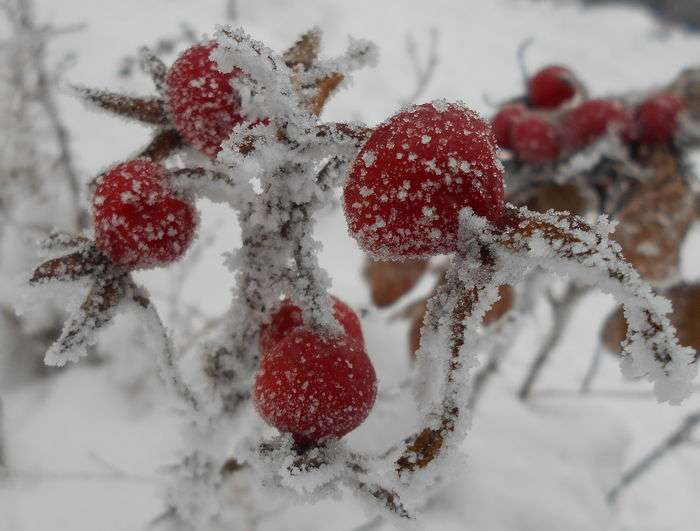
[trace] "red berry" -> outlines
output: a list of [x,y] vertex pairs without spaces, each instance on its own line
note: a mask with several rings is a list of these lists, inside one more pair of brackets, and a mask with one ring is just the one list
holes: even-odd
[[669,141],[676,130],[678,123],[679,114],[683,107],[683,102],[678,96],[670,92],[664,92],[652,96],[643,101],[638,107],[636,111],[635,122],[639,140],[644,143],[661,143]]
[[427,256],[452,252],[456,249],[459,211],[467,206],[494,223],[501,218],[504,206],[503,169],[496,155],[493,136],[488,125],[477,114],[460,104],[441,102],[426,103],[400,112],[376,128],[360,151],[352,167],[344,189],[344,207],[350,232],[366,252],[379,259],[393,259]]
[[543,117],[534,114],[530,114],[520,120],[515,124],[511,135],[514,151],[517,157],[524,162],[535,165],[547,164],[555,161],[558,157],[560,149],[560,143],[558,131],[552,123]]
[[517,104],[507,105],[500,109],[492,120],[491,124],[497,144],[500,148],[508,149],[512,149],[512,131],[516,122],[525,115],[526,111],[523,105]]
[[570,111],[564,119],[562,126],[562,137],[567,148],[576,150],[586,146],[598,138],[611,131],[616,132],[625,140],[629,140],[632,135],[633,124],[630,111],[619,101],[595,99],[586,101]]
[[259,412],[266,421],[283,432],[292,434],[297,443],[307,445],[321,442],[331,438],[340,438],[360,425],[370,412],[376,397],[376,376],[372,364],[361,343],[347,335],[337,336],[318,335],[308,328],[301,327],[293,330],[271,350],[264,353],[254,386],[254,401]]
[[[270,323],[262,327],[260,333],[260,352],[267,352],[288,335],[290,331],[304,325],[301,309],[290,300],[286,299],[282,302],[278,311],[272,315]],[[334,316],[349,336],[357,340],[361,344],[365,344],[359,319],[353,310],[346,304],[335,297],[332,297]]]
[[230,85],[230,80],[242,73],[238,68],[227,74],[218,71],[216,63],[208,57],[217,44],[212,42],[193,46],[184,52],[174,63],[168,72],[166,77],[167,99],[170,115],[174,125],[187,142],[210,157],[215,157],[220,150],[220,145],[230,134],[234,126],[244,121],[244,117],[239,113],[240,105],[240,97]]
[[576,94],[578,90],[578,82],[574,74],[567,68],[560,66],[549,66],[541,70],[528,80],[528,94],[529,100],[534,107],[550,109],[559,107],[562,104],[572,99]]
[[99,179],[93,199],[93,210],[96,245],[116,264],[133,268],[149,267],[167,264],[182,256],[194,237],[196,218],[192,204],[173,195],[165,186],[165,169],[147,159],[141,158],[114,166]]

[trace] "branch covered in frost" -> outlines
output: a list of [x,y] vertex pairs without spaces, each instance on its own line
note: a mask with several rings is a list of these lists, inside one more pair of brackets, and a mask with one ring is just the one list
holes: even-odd
[[689,395],[691,387],[690,383],[697,371],[693,349],[679,346],[675,329],[666,315],[671,309],[667,300],[654,294],[646,283],[641,280],[637,272],[622,257],[619,245],[608,238],[613,226],[602,216],[595,225],[589,225],[580,218],[566,213],[554,213],[540,214],[509,206],[504,220],[505,228],[499,232],[492,232],[479,220],[465,213],[465,223],[472,223],[472,231],[484,244],[495,246],[496,252],[515,267],[525,268],[539,266],[559,274],[573,276],[578,280],[595,286],[612,295],[623,305],[628,327],[627,339],[622,343],[624,354],[620,360],[623,373],[633,376],[645,376],[654,383],[658,400],[678,403]]

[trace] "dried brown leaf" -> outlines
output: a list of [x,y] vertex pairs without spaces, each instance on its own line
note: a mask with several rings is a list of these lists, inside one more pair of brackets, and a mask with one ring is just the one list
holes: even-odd
[[576,185],[570,184],[564,184],[548,183],[527,191],[526,197],[516,203],[527,207],[532,210],[544,213],[549,210],[562,211],[567,211],[576,215],[583,215],[587,210],[587,203]]
[[624,256],[639,272],[644,279],[654,282],[661,282],[677,274],[678,270],[682,243],[695,215],[695,207],[692,194],[684,180],[674,173],[664,180],[640,184],[626,205],[617,216],[619,223],[613,237],[622,247]]
[[313,64],[318,55],[321,42],[321,32],[316,27],[302,35],[298,41],[283,54],[283,59],[288,67],[293,68],[297,65],[301,65],[307,71]]
[[380,308],[392,305],[415,286],[427,269],[429,260],[410,260],[402,262],[384,261],[376,261],[369,258],[365,267],[364,274],[370,288],[370,293],[373,303]]

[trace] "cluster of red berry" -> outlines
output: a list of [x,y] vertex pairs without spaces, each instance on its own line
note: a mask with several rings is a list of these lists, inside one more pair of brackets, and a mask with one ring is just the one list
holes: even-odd
[[[504,209],[503,174],[490,126],[462,104],[437,101],[402,111],[374,129],[355,160],[345,187],[345,208],[350,231],[369,254],[392,259],[450,253],[457,250],[458,213],[466,206],[493,223],[499,223]],[[306,446],[342,436],[355,428],[367,417],[376,397],[376,375],[366,351],[358,317],[345,303],[333,298],[334,315],[344,330],[340,336],[305,325],[300,307],[286,299],[260,334],[261,365],[254,384],[253,398],[262,417],[282,432],[291,433],[299,446]],[[167,169],[145,157],[114,166],[98,179],[93,201],[96,245],[117,265],[132,269],[167,264],[183,255],[195,235],[196,215],[191,198],[176,194],[169,189]],[[209,57],[215,45],[210,43],[191,47],[176,60],[166,76],[166,104],[171,122],[189,144],[214,158],[235,125],[247,121],[240,113],[240,98],[229,82],[242,71],[223,75]]]
[[350,307],[333,296],[334,316],[345,332],[340,336],[317,331],[305,325],[301,309],[289,300],[283,301],[278,311],[272,315],[271,322],[263,327],[260,334],[261,365],[255,381],[254,398],[257,409],[265,420],[283,432],[291,433],[299,447],[322,442],[330,438],[340,438],[361,424],[370,412],[376,397],[376,375],[372,364],[365,350],[364,340],[359,319]]
[[[162,265],[175,261],[184,254],[194,237],[196,221],[193,204],[189,198],[174,195],[168,188],[167,172],[164,167],[146,158],[141,158],[116,165],[99,177],[93,199],[94,226],[97,246],[116,264],[134,269]],[[221,73],[209,56],[215,43],[197,44],[185,51],[174,63],[166,75],[166,104],[171,121],[182,136],[190,145],[211,157],[216,157],[222,141],[228,137],[235,126],[246,121],[240,113],[240,98],[231,85],[230,80],[241,73],[239,69],[227,74]]]
[[498,146],[511,151],[517,159],[527,164],[538,165],[550,164],[577,151],[586,147],[606,134],[616,134],[625,143],[655,144],[670,142],[678,127],[679,115],[683,108],[683,102],[677,95],[669,91],[653,94],[632,108],[622,101],[611,99],[585,99],[581,83],[569,69],[559,66],[550,66],[541,70],[528,80],[526,97],[519,101],[503,106],[491,121]]

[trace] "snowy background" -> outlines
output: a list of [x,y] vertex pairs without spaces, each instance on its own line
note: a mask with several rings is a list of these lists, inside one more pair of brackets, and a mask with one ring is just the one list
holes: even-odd
[[[84,24],[84,28],[53,39],[49,57],[56,62],[70,52],[76,56],[63,81],[136,93],[151,93],[150,81],[138,72],[126,78],[117,74],[125,56],[133,56],[140,45],[153,45],[159,38],[177,35],[183,22],[199,35],[212,34],[217,24],[233,23],[277,50],[286,48],[300,33],[315,25],[323,29],[325,56],[341,54],[350,35],[375,41],[382,51],[378,68],[357,72],[353,86],[330,101],[323,118],[330,120],[361,120],[372,126],[391,114],[416,86],[406,47],[408,34],[424,45],[433,26],[438,32],[439,65],[421,100],[458,98],[488,117],[493,112],[490,104],[520,93],[521,80],[515,52],[524,39],[534,38],[526,59],[531,70],[554,61],[570,66],[595,94],[617,93],[666,83],[700,56],[700,35],[662,25],[643,10],[627,6],[583,9],[574,4],[508,0],[418,1],[399,0],[305,1],[262,0],[238,2],[235,21],[228,18],[224,0],[123,0],[108,2],[81,0],[39,0],[37,18],[58,25]],[[693,397],[680,407],[656,404],[646,383],[623,382],[613,356],[607,356],[593,392],[585,397],[576,393],[597,341],[599,325],[614,303],[608,297],[594,293],[585,297],[528,404],[520,403],[514,396],[549,321],[545,308],[530,319],[480,403],[463,450],[468,457],[466,466],[427,501],[424,523],[429,530],[522,531],[571,530],[688,531],[700,529],[700,446],[690,443],[675,449],[609,507],[604,498],[624,469],[653,447],[689,413],[700,409],[700,399]],[[139,340],[139,325],[125,316],[101,337],[100,348],[108,359],[106,364],[71,366],[48,378],[26,381],[0,377],[8,474],[0,477],[0,531],[143,529],[162,512],[166,467],[178,459],[181,423],[160,387],[153,362],[129,345]],[[361,272],[364,257],[348,234],[339,208],[324,212],[316,227],[324,247],[320,261],[333,277],[333,293],[362,313],[367,348],[380,377],[380,395],[393,389],[408,373],[407,323],[389,319],[391,312],[373,309]],[[221,263],[221,254],[239,244],[235,216],[223,207],[204,204],[200,240],[207,243],[191,269],[192,251],[178,267],[136,274],[149,289],[166,323],[191,304],[206,316],[217,316],[227,307],[232,279]],[[150,137],[146,129],[88,109],[66,94],[58,98],[83,181],[138,150]],[[341,500],[296,506],[273,512],[259,522],[259,530],[352,530],[372,519],[350,495]],[[360,447],[373,447],[399,436],[413,405],[386,395],[365,424],[348,437]],[[687,239],[683,255],[683,277],[691,280],[700,277],[700,226]],[[2,278],[3,291],[13,291],[20,277]],[[0,327],[3,349],[19,348]],[[410,297],[429,291],[431,282],[423,282]],[[178,299],[172,296],[172,285],[183,286]]]

